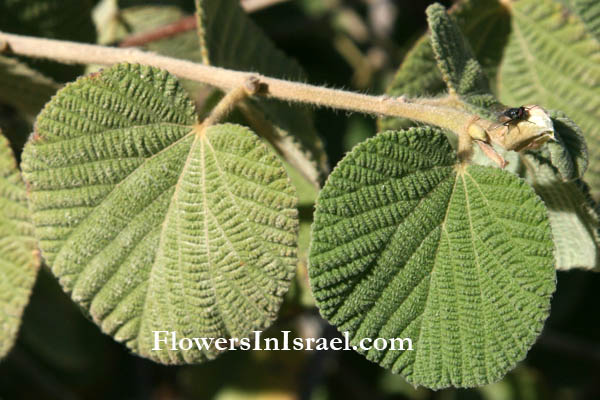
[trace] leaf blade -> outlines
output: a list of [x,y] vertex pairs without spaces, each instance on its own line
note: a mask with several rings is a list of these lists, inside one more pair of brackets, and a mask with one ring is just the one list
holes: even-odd
[[[402,132],[386,132],[358,146],[337,166],[318,198],[310,254],[310,282],[322,315],[342,331],[349,331],[352,345],[367,337],[412,337],[415,351],[402,353],[372,349],[364,353],[368,359],[402,374],[414,384],[435,388],[452,386],[469,387],[492,382],[498,379],[523,357],[538,335],[548,314],[550,297],[554,290],[555,278],[550,230],[543,204],[525,183],[509,173],[495,169],[473,166],[457,172],[455,155],[441,131],[431,128],[415,128]],[[474,277],[479,275],[483,283],[474,282]],[[499,329],[507,323],[510,329]]]
[[[38,118],[36,133],[22,155],[24,175],[31,189],[30,198],[37,235],[44,255],[61,284],[74,300],[85,308],[101,329],[139,354],[159,362],[174,364],[205,361],[219,354],[214,348],[187,352],[153,351],[153,331],[171,330],[190,337],[222,337],[250,335],[252,329],[263,329],[273,321],[295,268],[297,231],[296,195],[278,158],[249,129],[229,124],[204,128],[196,124],[195,106],[173,76],[152,67],[122,64],[83,78],[61,90]],[[203,234],[202,223],[207,210],[214,215],[209,234]],[[233,244],[242,246],[241,256],[234,256],[226,251]],[[221,153],[208,157],[203,149],[210,145]],[[254,287],[265,291],[263,296],[246,294]],[[218,255],[213,258],[202,256],[209,246]],[[217,297],[224,307],[221,311],[213,308]],[[266,314],[253,314],[253,307],[260,307]],[[278,277],[266,283],[262,274]],[[253,304],[243,299],[252,296]],[[264,234],[256,234],[259,225]],[[202,174],[213,178],[201,180]]]

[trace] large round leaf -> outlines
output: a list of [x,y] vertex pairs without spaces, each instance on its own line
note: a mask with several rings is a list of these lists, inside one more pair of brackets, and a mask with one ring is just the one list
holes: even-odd
[[0,132],[0,360],[8,353],[14,344],[21,322],[23,311],[29,300],[32,288],[35,282],[40,261],[28,210],[24,184],[8,142]]
[[36,232],[44,256],[66,291],[87,310],[105,332],[124,342],[138,354],[166,363],[196,362],[215,357],[218,349],[170,351],[171,343],[154,352],[154,331],[177,331],[177,337],[243,337],[268,326],[274,319],[294,272],[296,263],[297,219],[296,196],[279,159],[248,129],[232,124],[205,127],[196,124],[194,107],[176,80],[166,72],[154,68],[123,64],[81,79],[60,91],[38,117],[35,134],[23,153],[24,176],[30,188],[30,200]]
[[341,331],[348,331],[354,345],[364,338],[411,338],[414,351],[375,350],[361,351],[369,359],[402,374],[412,383],[432,388],[477,386],[498,380],[524,356],[539,334],[549,311],[551,295],[555,288],[555,278],[552,237],[545,207],[531,188],[515,175],[495,168],[457,165],[456,156],[442,131],[431,128],[414,128],[407,131],[383,133],[357,146],[335,169],[318,197],[310,254],[310,280],[321,314]]

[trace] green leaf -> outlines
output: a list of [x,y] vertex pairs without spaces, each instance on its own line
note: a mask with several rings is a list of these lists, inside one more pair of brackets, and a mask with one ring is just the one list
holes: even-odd
[[[600,183],[600,158],[597,154],[600,150],[600,84],[600,40],[590,25],[590,21],[595,21],[594,17],[581,19],[571,13],[565,4],[551,0],[522,0],[510,3],[493,0],[464,0],[451,10],[452,15],[470,43],[475,55],[485,70],[492,84],[492,90],[497,93],[502,103],[517,106],[525,104],[540,104],[547,108],[563,111],[579,125],[587,140],[590,154],[589,169],[585,179],[591,184],[593,197],[598,197]],[[427,49],[429,40],[423,37],[405,60],[388,92],[393,95],[418,95],[439,93],[443,90],[441,74],[437,73],[437,81],[431,69],[435,64],[433,50]],[[580,5],[573,8],[582,16],[585,0],[574,0]],[[379,125],[386,127],[396,126],[398,120],[385,120]],[[433,77],[421,85],[423,70]],[[594,15],[596,7],[586,8],[590,16]],[[432,91],[438,86],[439,92]]]
[[554,135],[557,141],[549,141],[547,145],[552,163],[557,169],[563,180],[572,180],[582,178],[588,166],[588,152],[587,145],[580,128],[563,113],[554,111],[551,114],[554,130]]
[[[307,79],[299,64],[282,53],[247,16],[241,7],[238,0],[197,0],[198,30],[204,63],[237,70],[258,72],[273,77],[303,81]],[[327,159],[323,144],[314,127],[312,114],[306,107],[294,106],[272,99],[249,102],[250,110],[242,110],[257,133],[269,140],[288,162],[301,171],[315,186],[319,186],[329,171]]]
[[499,97],[504,103],[519,104],[543,104],[545,108],[560,110],[564,112],[580,126],[587,140],[590,156],[589,170],[585,179],[590,183],[594,196],[598,195],[600,187],[600,41],[590,34],[581,20],[570,14],[568,9],[563,5],[550,0],[521,0],[511,4],[512,28],[499,74]]
[[526,171],[525,178],[533,187],[536,192],[543,200],[548,210],[548,215],[554,238],[556,266],[557,270],[567,270],[575,268],[592,269],[597,269],[600,256],[599,246],[600,218],[597,210],[598,206],[589,196],[587,186],[579,180],[575,181],[565,182],[558,169],[546,158],[536,152],[528,152],[522,156]]
[[0,102],[12,106],[32,120],[33,120],[53,94],[59,89],[59,85],[49,78],[34,70],[23,63],[11,58],[0,56]]
[[431,45],[436,57],[438,67],[451,94],[466,95],[485,93],[489,93],[489,85],[483,70],[475,58],[469,44],[453,19],[446,12],[445,8],[439,4],[435,4],[428,7],[426,12],[431,33]]
[[585,23],[587,30],[595,36],[597,40],[600,40],[600,4],[595,0],[571,0],[571,4],[574,10],[583,21]]
[[[92,20],[91,14],[93,3],[89,0],[5,0],[0,3],[0,31],[39,37],[91,43],[95,42],[96,32]],[[81,66],[68,66],[54,62],[40,60],[36,60],[29,63],[32,67],[60,82],[73,79],[82,72]]]
[[354,346],[363,338],[412,338],[414,351],[362,350],[368,359],[405,376],[411,383],[435,389],[451,386],[470,387],[497,381],[524,356],[539,334],[549,311],[551,294],[556,289],[552,237],[545,207],[530,186],[513,174],[494,168],[457,165],[456,155],[442,131],[434,128],[413,128],[402,132],[387,131],[359,145],[335,168],[318,198],[309,260],[311,286],[322,315],[341,331],[348,331]]
[[35,282],[40,263],[39,254],[33,234],[33,230],[27,205],[26,190],[8,142],[0,132],[0,360],[6,356],[15,342],[21,322],[23,311],[29,300],[32,288]]
[[230,124],[205,127],[197,125],[194,106],[174,77],[164,71],[145,66],[122,64],[78,80],[61,90],[38,117],[35,134],[23,153],[23,172],[30,189],[30,202],[37,236],[44,256],[62,285],[103,330],[141,355],[163,363],[181,364],[214,358],[219,353],[214,347],[205,351],[153,351],[153,331],[176,331],[179,337],[244,337],[267,327],[275,318],[296,266],[297,217],[296,196],[279,159],[247,128]]

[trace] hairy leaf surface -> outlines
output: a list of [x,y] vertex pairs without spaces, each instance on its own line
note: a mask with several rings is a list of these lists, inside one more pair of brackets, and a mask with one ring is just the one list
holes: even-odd
[[[468,40],[470,46],[461,46],[463,52],[469,47],[486,74],[492,90],[495,90],[496,75],[498,67],[503,55],[503,50],[510,28],[510,15],[508,9],[498,0],[463,0],[449,10],[452,18],[460,30]],[[432,45],[431,35],[427,34],[420,39],[408,53],[386,92],[388,95],[395,96],[405,95],[410,96],[436,95],[447,91],[447,86],[440,71]],[[381,118],[378,125],[383,129],[399,129],[414,125],[412,121],[396,118]],[[446,40],[456,36],[457,32],[452,29],[448,32],[453,36],[445,36]],[[475,64],[471,61],[471,65],[475,68]],[[481,83],[480,77],[476,80]]]
[[13,346],[19,330],[24,309],[28,302],[39,269],[40,261],[29,213],[26,196],[26,190],[8,142],[0,132],[0,359],[4,358]]
[[428,23],[431,31],[431,45],[437,60],[438,67],[448,88],[453,94],[466,95],[489,92],[489,86],[487,79],[470,46],[452,17],[447,14],[445,7],[439,4],[435,4],[427,8]]
[[511,4],[512,28],[501,67],[499,91],[500,99],[511,104],[542,104],[548,108],[563,111],[580,126],[588,142],[590,157],[589,171],[586,177],[592,187],[592,194],[597,195],[600,187],[600,41],[590,34],[581,20],[569,12],[564,5],[548,0],[522,0]]
[[[198,16],[198,30],[204,63],[221,67],[245,71],[257,72],[269,76],[300,81],[306,81],[305,74],[299,64],[282,53],[246,15],[237,0],[196,0]],[[269,140],[290,164],[302,171],[307,179],[316,186],[320,186],[329,170],[327,159],[323,144],[314,127],[312,114],[306,107],[294,106],[275,100],[263,99],[257,102],[249,102],[247,107],[242,110],[252,127],[262,136]]]
[[348,331],[355,346],[362,338],[412,338],[414,351],[370,350],[364,353],[368,359],[405,376],[411,383],[432,388],[478,386],[498,380],[524,356],[539,334],[549,312],[550,298],[555,288],[553,244],[545,207],[528,184],[512,174],[498,169],[479,166],[459,167],[455,154],[442,131],[432,128],[414,128],[401,132],[388,131],[357,146],[334,170],[318,198],[313,227],[309,269],[312,288],[322,315],[342,331]]
[[581,129],[563,113],[554,111],[551,115],[554,128],[554,134],[556,141],[549,141],[547,145],[552,163],[557,169],[563,180],[573,180],[582,178],[587,169],[588,163],[588,149]]
[[30,200],[36,232],[44,256],[66,291],[87,310],[103,331],[126,343],[135,353],[165,363],[190,363],[213,358],[219,353],[214,347],[204,351],[153,351],[153,331],[177,331],[178,337],[245,337],[255,330],[265,329],[273,320],[296,267],[297,215],[295,193],[276,154],[270,150],[247,128],[230,124],[205,127],[196,124],[194,105],[176,80],[166,72],[151,67],[123,64],[78,80],[58,93],[38,118],[33,139],[26,147],[23,157],[24,176],[31,190]]

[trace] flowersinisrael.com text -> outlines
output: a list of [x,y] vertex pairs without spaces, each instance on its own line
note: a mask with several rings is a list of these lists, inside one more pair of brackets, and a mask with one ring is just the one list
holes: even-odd
[[351,345],[348,332],[342,332],[343,339],[338,337],[329,339],[325,338],[290,338],[290,331],[281,331],[283,337],[277,338],[273,337],[261,338],[262,331],[253,331],[253,337],[237,338],[198,338],[178,337],[176,331],[153,331],[154,337],[152,351],[167,349],[174,351],[187,351],[192,349],[203,350],[215,349],[219,351],[232,350],[266,350],[270,351],[287,350],[360,350],[368,351],[373,348],[377,350],[408,351],[413,351],[412,339],[408,338],[363,338],[355,345]]

